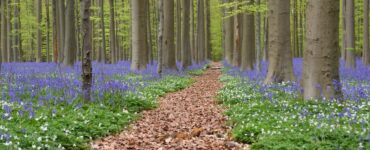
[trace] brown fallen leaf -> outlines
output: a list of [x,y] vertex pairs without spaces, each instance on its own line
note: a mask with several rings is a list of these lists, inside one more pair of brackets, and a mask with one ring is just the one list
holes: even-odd
[[177,133],[176,135],[176,139],[185,140],[190,138],[189,134],[188,134],[184,132],[180,132],[182,133]]
[[201,132],[205,131],[204,130],[203,128],[193,128],[191,132],[191,137],[196,137],[200,136]]

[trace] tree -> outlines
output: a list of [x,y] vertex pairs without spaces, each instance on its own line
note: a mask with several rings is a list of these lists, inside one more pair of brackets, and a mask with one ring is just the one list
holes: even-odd
[[[256,60],[255,58],[256,67],[257,71],[260,71],[261,67],[260,65],[261,59],[261,14],[262,13],[258,12],[256,14],[256,29],[255,27],[256,33],[256,37],[255,41],[256,47]],[[260,6],[260,0],[256,0],[256,4],[257,4],[259,8]]]
[[181,35],[181,29],[182,25],[181,27],[182,22],[181,17],[182,19],[181,10],[181,0],[176,0],[176,15],[177,13],[176,22],[176,59],[177,61],[181,61],[181,40],[182,42]]
[[164,65],[165,69],[177,69],[176,64],[175,44],[174,41],[174,0],[165,0],[163,1],[164,21],[163,19],[164,22],[163,27],[164,25],[163,32],[163,47],[164,61]]
[[58,27],[59,18],[57,14],[58,14],[57,5],[57,4],[56,0],[52,0],[52,8],[53,24],[53,61],[54,63],[58,63],[59,61],[58,62],[59,56],[59,35],[58,37],[59,33],[59,25]]
[[164,65],[163,60],[163,36],[164,24],[163,26],[164,20],[163,4],[163,0],[158,0],[158,17],[159,21],[158,28],[158,42],[157,40],[158,46],[158,64],[157,73],[161,75],[163,66]]
[[369,0],[364,0],[364,22],[363,26],[364,24],[363,43],[363,63],[368,66],[370,66],[370,56],[369,39],[369,13]]
[[[224,43],[225,59],[227,63],[232,64],[233,56],[233,52],[234,46],[233,42],[234,36],[233,37],[234,29],[234,17],[228,17],[223,20],[224,29],[224,35],[225,33]],[[223,10],[225,11],[224,15],[225,17],[227,16],[227,12],[232,10],[230,7],[230,10]],[[230,1],[231,0],[224,0],[224,3],[226,3]]]
[[205,43],[206,45],[205,36],[205,13],[204,9],[205,7],[204,0],[198,0],[197,11],[197,55],[196,63],[200,63],[200,62],[205,60],[205,53],[206,49]]
[[[232,62],[233,66],[238,67],[242,66],[241,65],[241,55],[242,39],[243,28],[242,30],[243,15],[242,14],[238,14],[234,16],[234,38],[233,55],[233,60]],[[237,9],[238,9],[238,7],[234,8]]]
[[7,26],[6,7],[8,5],[8,1],[7,0],[3,0],[2,2],[1,0],[1,51],[2,61],[4,62],[8,62],[7,55],[8,57],[7,51],[8,53],[7,46],[7,36],[8,38]]
[[7,40],[7,52],[8,50],[7,55],[8,53],[7,58],[8,62],[12,62],[14,61],[13,58],[13,43],[12,39],[13,40],[12,23],[13,22],[12,15],[12,7],[11,9],[12,4],[11,0],[6,0],[8,1],[7,10],[7,31],[9,32]]
[[20,30],[21,28],[20,11],[20,2],[19,0],[15,0],[14,13],[14,19],[15,17],[14,24],[14,30],[15,34],[14,39],[14,50],[15,52],[14,57],[14,61],[19,61],[21,60],[20,57],[22,46],[21,38],[21,34]]
[[[256,42],[255,35],[255,18],[253,13],[249,12],[242,14],[243,16],[243,29],[242,40],[241,64],[241,70],[245,71],[246,70],[252,70],[254,69],[255,57],[256,57],[255,52],[255,47]],[[252,5],[253,3],[253,1],[249,1],[248,5]]]
[[109,0],[110,12],[110,42],[111,59],[112,64],[117,62],[116,58],[117,54],[116,41],[115,24],[114,9],[114,0]]
[[101,33],[102,39],[101,45],[99,49],[98,61],[102,63],[105,63],[106,59],[105,56],[106,58],[106,46],[105,31],[104,14],[104,4],[103,0],[99,0],[99,6],[100,10],[99,8],[100,24],[100,28],[102,31],[102,35]]
[[146,23],[147,17],[147,8],[146,6],[148,1],[146,0],[134,0],[136,1],[131,1],[132,9],[132,59],[131,70],[135,71],[145,69],[148,63],[147,60],[147,21]]
[[355,68],[356,66],[355,46],[355,36],[354,17],[354,0],[347,0],[346,3],[346,17],[345,15],[346,22],[345,24],[346,28],[346,32],[345,36],[346,40],[346,67],[349,68]]
[[303,95],[305,99],[317,98],[322,96],[326,98],[336,98],[340,97],[341,93],[339,74],[339,62],[340,52],[338,43],[340,42],[338,38],[339,34],[338,28],[339,28],[339,0],[328,0],[322,1],[312,0],[308,0],[308,5],[307,12],[307,30],[306,41],[307,45],[304,51],[303,73],[302,80],[302,86],[304,90]]
[[268,43],[269,47],[269,64],[267,76],[264,83],[268,83],[290,81],[294,79],[292,56],[290,48],[291,44],[290,35],[290,0],[282,0],[278,1],[274,0],[268,0],[268,15],[269,39]]
[[74,12],[75,6],[75,0],[67,0],[66,11],[65,31],[64,50],[64,65],[72,66],[74,64],[75,60],[76,57],[75,57],[77,50],[76,36],[75,15],[75,10]]
[[63,62],[64,56],[64,51],[63,53],[64,48],[65,30],[65,0],[56,0],[57,2],[57,19],[58,19],[57,23],[58,31],[57,30],[58,36],[58,61],[59,63]]
[[82,71],[82,83],[83,83],[82,87],[83,97],[85,101],[89,101],[91,100],[91,96],[92,76],[92,65],[91,60],[92,42],[91,44],[92,38],[92,27],[90,19],[91,12],[90,8],[91,4],[91,0],[81,0],[82,10],[82,24],[81,29],[82,27],[83,43],[83,50]]
[[182,36],[181,51],[181,55],[182,65],[184,69],[185,69],[190,66],[191,66],[192,62],[191,61],[191,56],[190,37],[190,4],[191,4],[189,0],[181,0],[183,8],[182,10],[183,20],[182,33],[181,31]]
[[49,5],[49,0],[45,0],[46,16],[46,46],[47,44],[46,48],[47,56],[46,54],[47,58],[47,62],[50,62],[50,20]]

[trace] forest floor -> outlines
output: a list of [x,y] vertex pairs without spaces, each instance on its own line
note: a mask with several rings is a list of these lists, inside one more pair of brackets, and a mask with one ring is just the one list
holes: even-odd
[[119,134],[110,136],[93,142],[92,149],[107,149],[148,150],[191,149],[206,149],[219,150],[245,149],[249,149],[248,145],[238,143],[233,141],[230,137],[230,128],[226,126],[226,118],[223,113],[224,109],[216,103],[216,96],[222,85],[219,81],[221,64],[217,63],[212,63],[210,68],[202,75],[194,78],[195,82],[193,85],[181,91],[169,94],[161,98],[157,109],[146,111],[142,113],[142,118],[132,125],[126,130]]

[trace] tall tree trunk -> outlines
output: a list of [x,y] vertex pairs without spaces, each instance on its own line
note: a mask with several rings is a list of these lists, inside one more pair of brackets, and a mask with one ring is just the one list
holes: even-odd
[[20,57],[21,53],[20,54],[21,48],[21,40],[20,23],[20,4],[19,0],[15,0],[14,11],[14,19],[15,17],[14,24],[14,29],[15,33],[14,38],[14,61],[21,61]]
[[58,59],[59,63],[62,63],[64,58],[64,51],[63,53],[64,48],[65,26],[65,0],[56,0],[57,2],[57,12],[58,20],[57,24],[58,28]]
[[[233,57],[234,43],[233,45],[234,37],[234,17],[228,17],[224,19],[224,23],[225,37],[225,42],[224,40],[225,46],[225,59],[227,63],[232,64]],[[225,12],[224,16],[227,16],[227,12],[229,12],[233,10],[231,9],[229,10],[225,10],[226,14]],[[224,0],[224,3],[226,3],[230,1],[231,0]]]
[[366,66],[370,66],[370,57],[369,40],[369,0],[364,0],[364,29],[363,46],[363,62]]
[[290,30],[290,0],[282,0],[278,1],[274,0],[268,0],[269,8],[268,7],[269,16],[268,21],[269,25],[269,62],[268,73],[265,82],[266,84],[275,82],[279,83],[281,82],[294,80],[293,66],[292,59],[291,49]]
[[233,66],[238,67],[242,66],[241,65],[241,48],[242,42],[241,44],[242,38],[242,22],[243,18],[242,14],[238,14],[234,16],[234,39],[233,59]]
[[182,32],[181,31],[182,36],[181,55],[182,65],[184,69],[185,69],[190,66],[191,66],[192,62],[191,61],[191,56],[190,37],[190,1],[188,0],[181,0],[183,8],[182,13],[183,17],[183,21]]
[[[256,43],[256,60],[255,58],[256,62],[255,62],[256,64],[256,70],[259,71],[260,71],[261,67],[260,65],[261,59],[261,29],[260,31],[261,27],[261,16],[260,12],[257,12],[256,17],[256,37],[255,41],[256,39],[255,45]],[[257,4],[259,8],[260,6],[260,0],[256,0],[256,4]]]
[[67,0],[66,15],[65,20],[66,18],[65,25],[65,31],[64,49],[64,53],[65,57],[64,58],[64,65],[71,66],[74,64],[75,60],[76,57],[75,57],[77,50],[76,36],[75,21],[75,10],[74,12],[75,6],[75,1],[73,0]]
[[204,0],[198,0],[197,8],[197,59],[196,61],[198,64],[205,60],[205,45],[205,21]]
[[[252,70],[254,69],[255,57],[256,57],[255,52],[255,43],[256,45],[255,38],[255,20],[254,14],[250,13],[245,13],[247,14],[243,14],[243,24],[242,22],[243,28],[242,41],[241,64],[241,70],[243,71],[248,70]],[[248,5],[252,5],[253,4],[253,0],[248,3]]]
[[90,8],[91,4],[91,0],[83,0],[81,1],[82,9],[82,26],[81,26],[83,34],[83,51],[82,72],[82,84],[83,82],[82,88],[84,100],[88,102],[89,101],[91,100],[91,96],[92,78],[92,65],[91,61],[92,41],[92,27],[90,19],[91,13]]
[[211,39],[212,41],[211,32],[211,10],[210,1],[208,0],[206,2],[205,0],[206,6],[206,34],[207,38],[206,39],[206,54],[207,52],[206,59],[207,59],[211,60],[212,56],[212,46]]
[[49,5],[49,0],[45,0],[46,16],[46,44],[47,62],[50,62],[50,20],[49,9],[50,3]]
[[58,63],[59,54],[58,50],[59,52],[59,35],[58,37],[59,33],[59,28],[58,24],[59,20],[58,20],[59,18],[57,14],[58,14],[57,9],[57,3],[56,1],[58,0],[52,0],[52,6],[53,22],[53,61],[54,63]]
[[99,51],[99,56],[98,61],[102,63],[105,63],[106,59],[106,46],[105,31],[104,14],[104,2],[103,0],[99,0],[99,6],[100,10],[99,8],[100,24],[100,28],[102,31],[102,40],[101,45]]
[[147,11],[147,0],[133,0],[135,1],[131,1],[132,9],[132,59],[131,70],[135,71],[145,69],[147,64],[148,64],[147,59]]
[[8,57],[7,50],[7,39],[8,35],[7,28],[7,21],[8,21],[6,16],[7,12],[6,10],[8,3],[8,1],[6,0],[2,1],[1,2],[1,50],[2,62],[8,62],[7,55]]
[[195,61],[196,51],[196,47],[195,30],[195,16],[194,1],[192,0],[190,0],[190,14],[191,22],[190,20],[191,24],[190,22],[191,28],[190,26],[191,30],[191,34],[190,38],[191,38],[190,44],[191,46],[192,62]]
[[163,36],[164,24],[163,26],[164,20],[163,3],[164,0],[158,0],[158,17],[159,21],[158,30],[158,42],[157,40],[158,46],[158,64],[157,73],[161,75],[163,66],[164,65],[163,61]]
[[110,45],[111,59],[111,63],[113,63],[113,64],[117,62],[116,58],[115,58],[117,50],[116,47],[116,40],[115,29],[115,25],[114,8],[114,2],[113,0],[109,0],[110,10]]
[[348,0],[341,0],[342,2],[342,28],[343,32],[342,30],[342,45],[341,54],[341,58],[346,61],[346,1]]
[[13,37],[12,26],[12,7],[11,9],[12,4],[11,0],[6,0],[8,1],[7,10],[7,21],[8,19],[7,26],[7,31],[9,32],[7,40],[7,47],[8,53],[7,51],[8,55],[7,58],[9,62],[13,62],[14,61],[13,58],[13,45],[12,41]]
[[181,6],[182,8],[180,0],[176,0],[176,15],[177,13],[176,22],[176,59],[177,61],[181,61],[181,40],[182,42],[181,35],[181,23],[182,25],[181,20],[182,17],[181,12]]
[[150,19],[151,21],[150,13],[151,15],[150,8],[150,1],[148,1],[147,6],[146,6],[148,11],[147,12],[147,40],[148,42],[147,47],[148,45],[147,51],[147,55],[148,59],[147,57],[149,63],[152,64],[153,60],[152,53],[153,53],[152,42],[152,36],[151,27],[151,23]]
[[268,18],[266,15],[264,23],[264,43],[263,56],[263,60],[266,61],[267,61],[268,57],[268,46],[269,48],[268,43],[268,39],[269,39],[268,37],[269,33],[268,22]]
[[164,0],[163,4],[164,18],[164,22],[163,41],[163,46],[164,60],[164,65],[166,69],[177,69],[176,64],[176,55],[175,51],[174,34],[174,0]]
[[341,96],[341,91],[339,73],[339,42],[338,38],[339,34],[338,30],[339,26],[339,0],[328,0],[322,1],[312,0],[308,0],[307,17],[307,35],[306,39],[307,45],[304,52],[302,84],[304,91],[303,95],[305,99],[317,98],[322,96],[326,98],[337,98]]
[[345,15],[346,23],[346,63],[346,67],[349,68],[355,68],[356,66],[355,46],[355,37],[354,14],[354,1],[352,0],[347,0],[346,3],[346,17]]

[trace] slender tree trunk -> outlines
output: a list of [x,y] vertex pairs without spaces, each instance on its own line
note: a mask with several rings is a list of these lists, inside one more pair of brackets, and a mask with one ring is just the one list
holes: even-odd
[[198,64],[205,60],[205,54],[206,48],[205,43],[205,21],[204,0],[198,0],[197,8],[197,59],[196,61]]
[[114,8],[114,2],[113,0],[109,0],[110,10],[110,43],[111,59],[111,63],[115,64],[118,61],[115,58],[117,50],[116,49],[116,40],[115,29],[115,25]]
[[8,3],[8,1],[7,0],[3,0],[2,2],[1,0],[1,50],[2,62],[8,62],[7,55],[8,57],[7,50],[7,39],[8,35],[7,28],[7,21],[8,21],[6,16],[7,12],[6,10]]
[[20,23],[20,4],[19,0],[15,0],[14,11],[14,29],[15,33],[14,38],[14,61],[20,61],[21,41]]
[[267,61],[268,59],[268,46],[269,48],[268,43],[269,39],[268,37],[269,33],[268,22],[268,18],[266,15],[264,23],[264,42],[263,57],[263,61]]
[[54,63],[58,63],[59,61],[58,62],[59,54],[58,52],[59,48],[59,38],[58,33],[59,35],[59,31],[58,22],[57,24],[59,17],[56,15],[58,14],[57,9],[57,4],[56,0],[52,0],[52,5],[53,21],[53,61]]
[[176,15],[177,13],[176,22],[176,59],[177,61],[181,61],[181,40],[182,42],[181,35],[181,23],[182,25],[181,20],[182,17],[181,12],[181,3],[180,1],[182,0],[176,0]]
[[303,95],[305,99],[318,98],[318,97],[333,98],[339,98],[341,95],[341,91],[339,73],[339,42],[338,38],[339,34],[338,28],[339,28],[339,0],[328,0],[322,1],[312,0],[308,0],[307,17],[307,35],[306,39],[307,45],[304,54],[302,84],[304,91]]
[[175,51],[174,34],[174,1],[172,0],[164,0],[163,4],[164,18],[164,23],[163,40],[163,44],[164,60],[165,58],[164,64],[166,69],[177,69],[176,64],[176,55]]
[[185,69],[190,66],[191,66],[192,62],[191,61],[191,56],[190,37],[190,1],[188,0],[181,0],[183,8],[182,10],[183,20],[182,33],[181,31],[182,37],[181,53],[182,59],[181,57],[183,69],[184,68]]
[[76,37],[75,20],[75,10],[74,12],[75,6],[75,1],[73,0],[67,0],[66,11],[65,31],[64,50],[64,65],[71,66],[74,64],[76,56],[75,58],[75,56],[77,49]]
[[265,82],[266,84],[275,82],[279,83],[281,82],[294,80],[293,66],[292,59],[291,48],[290,31],[290,0],[282,0],[278,1],[274,0],[268,0],[269,24],[269,64],[268,73]]
[[148,56],[147,54],[148,59],[147,57],[149,63],[152,64],[153,60],[152,53],[153,53],[152,42],[152,36],[151,27],[151,23],[150,19],[151,21],[150,13],[151,15],[150,8],[150,1],[148,1],[147,6],[146,5],[148,11],[147,12],[147,38],[148,42],[147,47],[148,45],[147,52]]
[[81,26],[83,34],[83,51],[82,72],[82,84],[83,82],[82,88],[84,100],[88,102],[91,100],[91,96],[92,78],[92,65],[91,61],[92,39],[92,31],[91,29],[92,27],[90,19],[91,13],[90,8],[91,4],[91,0],[83,0],[81,1],[82,7],[82,26]]
[[164,0],[158,0],[158,20],[159,18],[158,33],[158,64],[157,73],[161,75],[163,66],[164,65],[163,60],[163,36],[164,24],[163,26],[164,20],[163,3]]
[[[260,65],[261,57],[261,29],[260,31],[261,27],[261,14],[258,12],[257,11],[256,18],[256,37],[255,41],[256,39],[255,45],[256,43],[256,60],[255,58],[256,62],[255,62],[256,64],[256,70],[259,71],[260,71],[261,67]],[[256,4],[258,5],[258,8],[260,4],[260,0],[256,0]]]
[[[224,19],[225,38],[225,59],[227,63],[232,64],[233,57],[234,43],[233,45],[234,37],[234,17],[228,17]],[[230,1],[231,0],[224,0],[224,3],[226,3]],[[226,10],[224,11],[229,12],[233,10],[231,9],[230,10]],[[226,16],[227,16],[227,13],[223,15]]]
[[104,14],[104,2],[103,0],[99,0],[99,6],[100,10],[99,8],[100,23],[100,27],[102,31],[102,40],[101,45],[99,51],[99,56],[98,61],[102,63],[105,63],[106,59],[106,46],[105,31]]
[[367,65],[365,66],[370,66],[370,56],[369,39],[369,0],[364,0],[364,29],[363,46],[363,64]]
[[147,6],[146,8],[148,0],[134,0],[136,1],[131,1],[132,9],[132,19],[133,17],[132,24],[132,59],[131,70],[135,71],[145,69],[148,63],[147,60],[147,30]]
[[50,62],[50,21],[49,8],[50,4],[49,6],[49,0],[45,0],[46,16],[46,52],[47,62]]
[[354,16],[354,1],[352,0],[347,0],[346,3],[346,17],[345,15],[346,23],[346,67],[349,68],[356,68],[356,64],[355,47],[355,35]]
[[61,63],[63,62],[64,57],[63,53],[64,54],[63,50],[64,50],[65,28],[65,1],[63,0],[56,0],[57,2],[57,13],[58,19],[59,21],[57,22],[58,28],[59,28],[57,34],[58,32],[58,62]]
[[[243,28],[242,41],[241,64],[241,70],[243,71],[248,70],[252,70],[254,69],[255,57],[256,57],[255,52],[255,43],[256,45],[255,38],[255,19],[254,14],[250,13],[245,13],[247,14],[243,14],[243,24],[242,22]],[[253,4],[253,0],[248,3],[248,5],[252,5]]]
[[7,58],[9,62],[13,62],[14,61],[13,58],[13,43],[12,38],[13,40],[12,24],[12,7],[11,9],[12,4],[11,0],[8,0],[7,11],[7,21],[8,19],[7,26],[7,31],[9,32],[7,40],[7,47],[8,53],[7,51],[8,55]]
[[348,0],[342,0],[342,15],[341,13],[342,17],[342,37],[343,35],[342,39],[342,43],[341,56],[342,60],[345,60],[346,62],[346,1]]
[[191,47],[192,61],[192,62],[195,61],[196,52],[196,48],[195,33],[195,18],[194,1],[192,0],[190,0],[190,15],[191,21],[190,21],[191,34],[190,39],[191,37],[190,43]]
[[238,14],[234,16],[234,41],[233,58],[233,66],[238,67],[242,66],[241,65],[241,48],[242,42],[241,44],[242,38],[242,22],[243,18],[242,14]]
[[206,59],[211,60],[212,58],[212,44],[211,39],[212,41],[211,32],[211,10],[210,1],[208,0],[206,2],[205,0],[206,6],[206,34],[207,38],[206,43],[206,48],[207,46],[206,50],[207,56],[206,54]]

